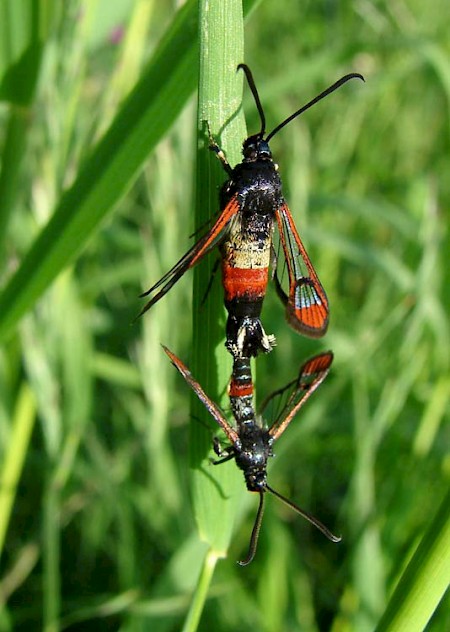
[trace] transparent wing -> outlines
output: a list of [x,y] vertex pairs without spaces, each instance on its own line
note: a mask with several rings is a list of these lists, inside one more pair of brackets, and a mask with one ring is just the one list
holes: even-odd
[[206,394],[198,382],[194,378],[189,370],[179,358],[166,347],[162,345],[163,349],[173,364],[181,374],[214,419],[221,427],[225,433],[229,441],[234,445],[241,443],[235,429],[228,423],[221,410]]
[[328,373],[333,360],[333,356],[332,352],[328,351],[315,356],[306,362],[300,369],[298,377],[282,388],[274,392],[263,402],[262,409],[262,414],[269,404],[273,404],[275,399],[280,397],[285,398],[285,403],[282,410],[268,431],[275,441],[283,433],[298,411],[305,403],[310,396],[318,387],[326,377]]
[[147,291],[140,296],[143,297],[153,295],[140,312],[139,317],[147,311],[164,296],[183,275],[187,270],[191,268],[198,262],[223,239],[226,233],[229,223],[232,218],[239,210],[239,206],[235,195],[229,202],[216,221],[208,233],[196,242],[186,254],[155,284]]
[[276,216],[281,242],[287,265],[289,278],[289,295],[284,291],[276,271],[274,276],[277,292],[286,306],[286,317],[289,324],[297,331],[309,337],[322,337],[327,330],[329,313],[328,299],[299,236],[289,209],[284,203],[276,212]]

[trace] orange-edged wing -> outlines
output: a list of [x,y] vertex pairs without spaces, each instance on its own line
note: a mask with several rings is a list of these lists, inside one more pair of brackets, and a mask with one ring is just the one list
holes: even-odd
[[207,234],[197,241],[185,255],[154,285],[146,292],[139,296],[143,297],[151,295],[157,290],[159,290],[146,304],[141,311],[139,317],[147,311],[164,296],[183,275],[187,270],[191,268],[199,261],[223,239],[226,233],[229,223],[232,218],[239,210],[239,206],[236,195],[229,202]]
[[323,336],[327,330],[329,314],[328,299],[299,236],[287,204],[283,204],[276,212],[276,216],[281,242],[286,260],[289,278],[289,296],[285,293],[275,271],[274,278],[278,294],[286,305],[286,317],[289,324],[300,333],[313,338]]
[[189,370],[180,359],[165,346],[162,345],[163,349],[173,364],[184,378],[189,385],[214,419],[222,428],[231,444],[235,446],[240,444],[240,439],[235,429],[228,423],[221,410],[206,394],[198,382],[194,378]]
[[298,411],[305,403],[310,396],[318,387],[326,377],[328,373],[333,360],[333,355],[331,351],[328,351],[315,356],[309,360],[301,367],[298,377],[283,388],[273,393],[264,403],[264,407],[276,396],[280,395],[290,390],[287,402],[278,418],[272,425],[268,431],[275,441],[283,433]]

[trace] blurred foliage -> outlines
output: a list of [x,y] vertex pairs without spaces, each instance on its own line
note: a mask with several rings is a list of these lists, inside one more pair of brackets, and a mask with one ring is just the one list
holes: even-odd
[[[425,3],[414,0],[301,3],[283,0],[260,2],[246,23],[246,61],[253,71],[270,128],[346,72],[361,71],[367,83],[351,82],[277,135],[271,144],[283,180],[286,198],[331,303],[330,331],[321,342],[302,339],[285,325],[282,307],[270,287],[263,315],[266,331],[277,333],[277,350],[258,362],[257,388],[261,398],[293,377],[306,357],[330,347],[336,356],[331,374],[278,443],[269,475],[272,484],[344,536],[341,545],[333,545],[270,497],[256,560],[247,570],[233,563],[245,552],[257,502],[250,494],[227,559],[219,563],[199,629],[231,630],[364,632],[375,628],[398,578],[445,494],[449,483],[450,311],[449,225],[450,183],[449,103],[450,99],[449,3],[442,0]],[[0,355],[0,450],[2,475],[13,454],[17,461],[11,479],[2,478],[2,509],[10,507],[1,520],[0,630],[179,630],[199,573],[205,546],[197,540],[189,500],[187,449],[190,394],[159,348],[162,341],[190,364],[190,273],[144,319],[132,323],[142,304],[137,296],[172,266],[191,244],[195,141],[195,104],[192,98],[147,161],[134,184],[91,237],[71,266],[65,267],[3,345]],[[14,159],[15,191],[8,191],[9,209],[1,219],[2,284],[6,284],[124,102],[174,17],[176,4],[140,0],[41,2],[46,11],[37,67],[22,81],[39,81],[15,144],[15,97],[2,90],[0,139],[5,155]],[[450,602],[447,594],[426,629],[435,632],[450,630]],[[258,117],[247,89],[244,100],[249,133],[258,129]],[[18,30],[17,13],[3,15],[2,32]],[[2,72],[10,72],[15,59],[2,44]],[[20,93],[34,94],[30,84]],[[36,30],[23,28],[35,40]],[[24,11],[21,20],[34,19]]]

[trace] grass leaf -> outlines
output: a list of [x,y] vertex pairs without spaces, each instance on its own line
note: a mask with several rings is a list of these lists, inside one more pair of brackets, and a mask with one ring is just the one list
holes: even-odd
[[192,0],[179,11],[143,75],[106,132],[82,167],[74,183],[61,199],[50,220],[36,239],[16,272],[0,296],[0,339],[4,339],[40,295],[81,250],[106,216],[122,198],[134,181],[146,158],[176,118],[195,87],[196,74],[196,3]]

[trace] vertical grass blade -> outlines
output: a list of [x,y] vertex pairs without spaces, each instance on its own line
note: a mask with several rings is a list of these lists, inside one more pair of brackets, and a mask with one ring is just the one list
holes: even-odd
[[35,419],[36,409],[34,397],[29,387],[25,384],[20,392],[12,425],[12,431],[8,444],[5,448],[0,483],[0,554],[1,554],[12,508],[16,497],[16,492],[24,461],[28,452],[29,443]]
[[6,0],[0,4],[0,100],[9,103],[9,110],[2,156],[0,176],[0,258],[3,253],[7,227],[20,188],[18,184],[22,161],[26,153],[26,146],[31,117],[31,107],[33,103],[43,55],[54,13],[54,2],[50,0],[46,2],[32,3],[14,0]]
[[433,521],[429,527],[403,574],[391,598],[387,608],[375,632],[420,632],[424,630],[433,613],[450,585],[450,490],[445,497]]
[[[243,60],[243,17],[241,0],[233,0],[225,3],[200,1],[200,58],[198,112],[198,125],[200,144],[197,160],[197,186],[196,227],[204,225],[218,210],[218,189],[225,176],[218,160],[208,149],[208,128],[224,149],[232,165],[239,160],[240,149],[245,130],[242,115],[238,116],[242,92],[242,77],[236,72],[237,64]],[[200,537],[209,544],[218,557],[225,555],[231,535],[236,510],[235,493],[240,481],[233,463],[214,468],[207,465],[206,459],[211,447],[212,434],[206,431],[198,422],[198,417],[210,425],[204,409],[194,400],[192,409],[191,450],[192,486],[194,511]],[[223,346],[225,320],[223,304],[223,292],[217,277],[206,302],[202,304],[205,291],[210,281],[214,257],[210,257],[208,262],[199,266],[194,278],[193,326],[194,330],[192,371],[209,396],[218,403],[225,393],[231,370],[231,361]]]

